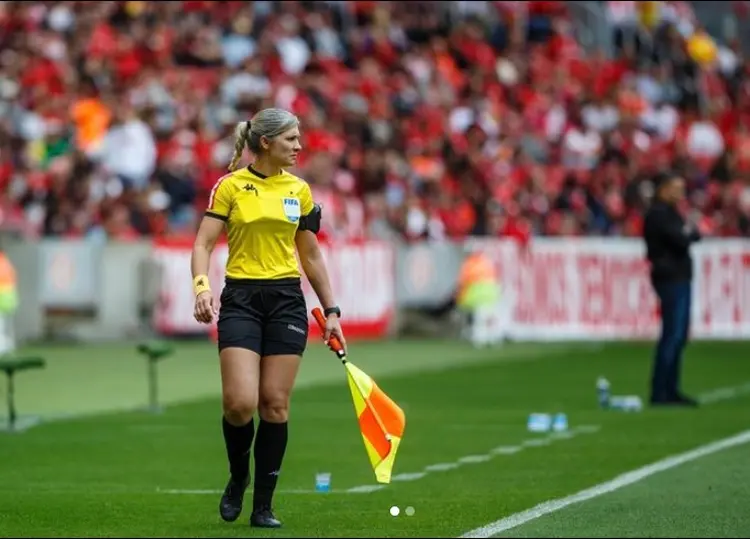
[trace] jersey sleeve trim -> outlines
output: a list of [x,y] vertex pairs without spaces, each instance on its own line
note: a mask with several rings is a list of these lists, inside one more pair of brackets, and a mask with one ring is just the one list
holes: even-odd
[[217,180],[210,192],[208,206],[209,210],[213,209],[215,200],[215,197],[218,190],[223,181],[232,176],[235,173],[230,173],[223,176]]
[[210,211],[206,211],[204,215],[208,217],[211,217],[225,222],[228,220],[228,216],[226,216]]

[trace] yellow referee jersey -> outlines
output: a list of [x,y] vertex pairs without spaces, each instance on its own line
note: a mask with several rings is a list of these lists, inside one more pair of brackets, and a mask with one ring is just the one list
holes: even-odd
[[279,279],[301,277],[295,252],[295,236],[301,217],[308,215],[313,209],[314,205],[310,187],[305,181],[285,171],[278,175],[267,177],[247,166],[218,179],[211,192],[206,215],[226,221],[228,244],[228,255],[226,277],[238,279]]

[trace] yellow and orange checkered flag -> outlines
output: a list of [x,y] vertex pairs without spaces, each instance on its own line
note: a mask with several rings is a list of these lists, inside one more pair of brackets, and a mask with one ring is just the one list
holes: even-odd
[[[402,409],[382,391],[371,377],[347,360],[343,347],[336,337],[331,337],[327,345],[340,358],[346,369],[348,382],[365,447],[378,483],[390,483],[396,455],[405,427],[405,415]],[[312,313],[321,329],[325,331],[325,319],[320,308],[313,308]]]

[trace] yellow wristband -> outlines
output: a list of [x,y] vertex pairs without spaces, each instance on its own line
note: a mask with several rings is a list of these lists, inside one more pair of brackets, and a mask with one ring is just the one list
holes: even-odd
[[211,291],[210,283],[207,275],[198,275],[193,279],[194,292],[196,296],[205,291]]

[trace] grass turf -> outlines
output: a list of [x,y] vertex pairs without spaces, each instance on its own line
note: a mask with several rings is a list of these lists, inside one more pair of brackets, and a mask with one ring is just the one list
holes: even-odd
[[[6,536],[265,537],[383,537],[454,536],[546,500],[566,496],[653,461],[750,428],[750,395],[724,399],[698,409],[647,410],[629,414],[597,409],[594,379],[602,373],[611,380],[614,392],[645,395],[651,364],[650,344],[568,345],[515,345],[499,350],[472,350],[459,343],[414,341],[355,345],[351,359],[367,373],[407,412],[407,427],[393,474],[420,474],[372,493],[346,493],[350,487],[375,484],[359,434],[343,369],[323,347],[311,347],[292,401],[290,441],[274,506],[285,525],[282,531],[250,530],[244,516],[232,525],[220,521],[216,505],[227,474],[221,431],[217,367],[213,347],[197,344],[180,346],[176,355],[160,366],[165,401],[180,403],[193,394],[201,400],[174,405],[158,416],[136,411],[46,423],[22,433],[0,434],[0,533]],[[716,533],[720,536],[738,536],[750,532],[743,504],[735,499],[748,493],[736,483],[746,445],[672,470],[625,489],[535,521],[509,533],[514,536],[527,530],[528,536],[657,535]],[[145,403],[145,368],[128,346],[36,349],[51,360],[48,371],[19,377],[19,399],[23,411],[52,415],[67,411],[83,412]],[[685,358],[684,388],[695,395],[750,382],[750,343],[692,343]],[[525,431],[529,412],[566,412],[574,435],[565,440]],[[312,491],[316,472],[331,472],[333,492],[326,495]],[[456,469],[425,472],[425,468],[440,463],[461,463]],[[511,455],[491,451],[500,445],[521,448]],[[705,495],[707,477],[714,493],[709,504]],[[628,507],[628,511],[613,518],[612,507]],[[598,427],[597,432],[577,432],[581,425]],[[388,513],[394,504],[403,510],[397,518]],[[674,529],[664,515],[683,524]],[[406,506],[414,507],[413,517],[402,512]],[[647,492],[641,503],[633,493]]]

